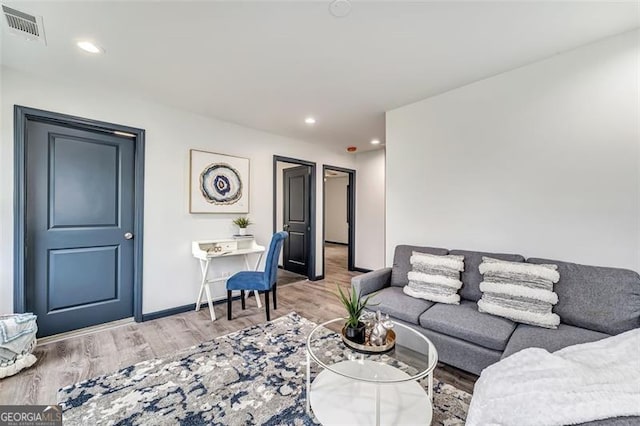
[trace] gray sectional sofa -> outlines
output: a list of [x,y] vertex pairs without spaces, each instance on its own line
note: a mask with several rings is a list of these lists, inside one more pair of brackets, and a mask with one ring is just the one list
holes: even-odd
[[[614,268],[588,266],[554,260],[533,258],[525,259],[522,255],[489,253],[460,250],[402,245],[396,248],[393,267],[374,271],[352,278],[352,285],[363,295],[378,292],[371,300],[378,304],[370,309],[380,310],[397,320],[421,332],[433,342],[437,349],[440,361],[478,375],[486,367],[509,355],[529,347],[538,347],[554,351],[570,345],[594,341],[640,327],[640,275],[633,271]],[[548,329],[516,323],[507,319],[479,312],[476,303],[481,297],[479,286],[482,278],[478,268],[484,256],[510,261],[536,263],[552,263],[557,265],[561,280],[553,287],[560,300],[554,309],[562,321],[558,329]],[[464,286],[460,289],[461,301],[459,305],[440,304],[408,296],[403,293],[403,288],[407,283],[407,273],[411,270],[410,257],[413,251],[439,255],[453,254],[464,255],[465,269],[460,276]]]

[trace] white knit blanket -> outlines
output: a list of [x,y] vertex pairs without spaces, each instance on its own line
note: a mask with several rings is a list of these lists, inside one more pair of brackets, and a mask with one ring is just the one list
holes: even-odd
[[480,425],[536,425],[567,425],[621,416],[640,416],[640,328],[595,342],[571,346],[552,353],[540,348],[531,348],[520,351],[485,369],[476,384],[467,419],[467,426]]

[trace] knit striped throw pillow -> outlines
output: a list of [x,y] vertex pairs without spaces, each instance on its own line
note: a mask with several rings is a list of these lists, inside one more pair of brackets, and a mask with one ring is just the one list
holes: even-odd
[[479,286],[483,294],[478,303],[479,311],[507,318],[517,322],[548,328],[557,328],[560,322],[560,317],[551,310],[558,301],[558,296],[553,290],[553,285],[559,281],[559,274],[557,270],[557,265],[533,264],[503,261],[483,256],[483,262],[479,266],[479,270],[484,279]]
[[462,285],[460,278],[460,272],[464,270],[464,256],[456,255],[443,255],[445,256],[427,254],[413,251],[410,261],[412,269],[408,274],[408,284],[403,289],[404,293],[410,296],[436,302],[451,304],[459,304],[461,298],[457,293]]

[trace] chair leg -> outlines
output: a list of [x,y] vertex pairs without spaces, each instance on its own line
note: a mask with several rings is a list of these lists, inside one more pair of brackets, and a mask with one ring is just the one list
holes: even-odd
[[273,304],[274,310],[277,310],[277,296],[276,292],[277,288],[277,283],[274,283],[272,290],[273,290]]
[[243,290],[241,290],[241,306],[244,311],[246,309],[245,298],[245,291]]
[[270,321],[270,312],[269,293],[270,293],[267,289],[267,291],[265,291],[265,301],[266,313],[266,317],[267,321]]
[[232,292],[233,291],[229,290],[227,292],[227,314],[228,320],[231,320],[232,318]]

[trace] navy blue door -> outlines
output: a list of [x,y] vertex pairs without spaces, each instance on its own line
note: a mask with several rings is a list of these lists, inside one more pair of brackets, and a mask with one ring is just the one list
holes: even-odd
[[27,309],[38,315],[39,336],[45,336],[133,316],[134,247],[133,243],[134,207],[134,144],[130,139],[106,133],[83,130],[42,122],[28,121],[26,132],[26,291]]

